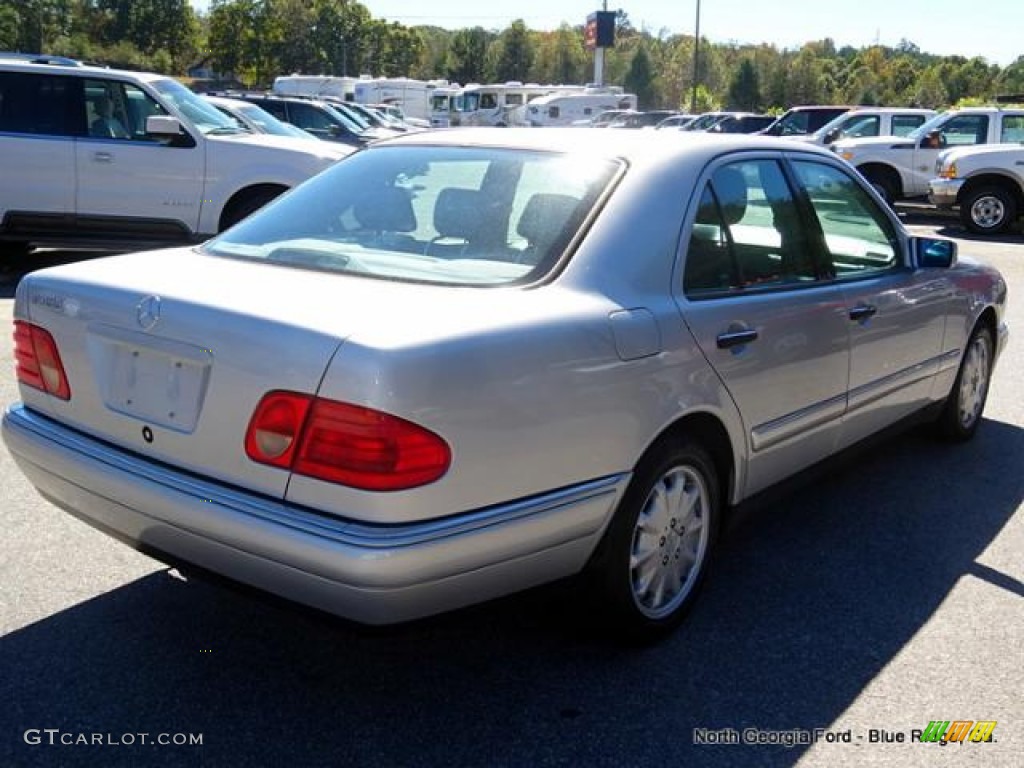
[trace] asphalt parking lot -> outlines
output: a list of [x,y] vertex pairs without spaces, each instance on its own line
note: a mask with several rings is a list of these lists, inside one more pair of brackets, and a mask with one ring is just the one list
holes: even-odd
[[[1011,340],[994,377],[984,425],[974,441],[961,447],[937,443],[917,429],[870,447],[773,504],[737,519],[723,543],[713,580],[682,630],[657,646],[629,650],[596,639],[567,588],[547,588],[404,627],[374,632],[203,581],[188,581],[67,516],[36,495],[0,446],[4,540],[0,550],[0,765],[621,766],[1019,766],[1024,749],[1024,407],[1019,388],[1024,374],[1024,238],[1019,233],[997,241],[965,238],[953,219],[924,216],[918,209],[904,217],[911,230],[956,236],[961,249],[999,266],[1009,283]],[[991,742],[942,745],[911,740],[933,721],[996,721]],[[3,332],[0,355],[0,404],[16,400],[9,332]],[[16,273],[0,274],[0,328],[10,327]],[[80,257],[84,254],[50,253],[44,263]]]

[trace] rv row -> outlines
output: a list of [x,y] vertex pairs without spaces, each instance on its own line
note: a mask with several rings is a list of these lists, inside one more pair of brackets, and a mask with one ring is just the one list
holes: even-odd
[[608,110],[636,110],[637,97],[616,86],[570,85],[547,85],[517,82],[460,85],[443,80],[426,81],[407,78],[386,78],[291,75],[276,78],[272,90],[283,95],[326,96],[366,104],[384,104],[400,109],[404,116],[416,122],[427,121],[431,127],[478,126],[533,126],[537,127],[567,125],[590,120]]

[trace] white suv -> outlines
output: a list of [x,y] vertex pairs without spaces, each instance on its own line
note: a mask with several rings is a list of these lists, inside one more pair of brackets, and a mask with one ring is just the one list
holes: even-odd
[[165,76],[85,66],[67,58],[26,59],[0,56],[0,155],[4,161],[0,180],[0,247],[15,254],[34,244],[121,249],[162,244],[201,241],[235,223],[286,190],[319,172],[353,150],[342,145],[250,134],[176,80]]

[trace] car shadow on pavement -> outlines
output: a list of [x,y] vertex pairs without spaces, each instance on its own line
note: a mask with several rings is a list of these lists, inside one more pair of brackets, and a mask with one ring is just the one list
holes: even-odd
[[[589,766],[793,766],[807,748],[693,745],[694,728],[828,729],[932,616],[960,579],[976,578],[1024,597],[1024,584],[976,561],[1020,506],[1024,493],[1018,462],[1024,451],[1024,429],[987,419],[973,443],[950,447],[915,431],[872,447],[818,480],[733,526],[720,549],[716,572],[692,615],[678,632],[650,648],[622,648],[594,636],[565,588],[547,588],[395,629],[370,631],[199,581],[180,582],[163,570],[16,631],[0,639],[4,732],[0,764],[140,764],[414,766],[584,765]],[[203,746],[54,746],[25,744],[25,730],[51,728],[74,734],[202,734]]]

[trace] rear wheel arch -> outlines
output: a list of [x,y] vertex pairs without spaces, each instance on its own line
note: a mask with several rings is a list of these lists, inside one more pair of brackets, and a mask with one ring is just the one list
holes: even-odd
[[711,456],[718,474],[720,496],[724,506],[728,506],[735,483],[735,452],[726,427],[716,416],[706,412],[685,415],[667,427],[652,444],[646,453],[650,453],[655,446],[666,441],[680,442],[686,440],[695,442],[702,446]]
[[886,202],[891,203],[903,196],[903,189],[902,178],[898,170],[892,166],[878,162],[868,162],[856,167],[862,176],[876,189]]
[[218,232],[226,229],[260,208],[289,189],[286,185],[266,183],[252,185],[241,189],[234,193],[227,202],[222,210],[218,226]]

